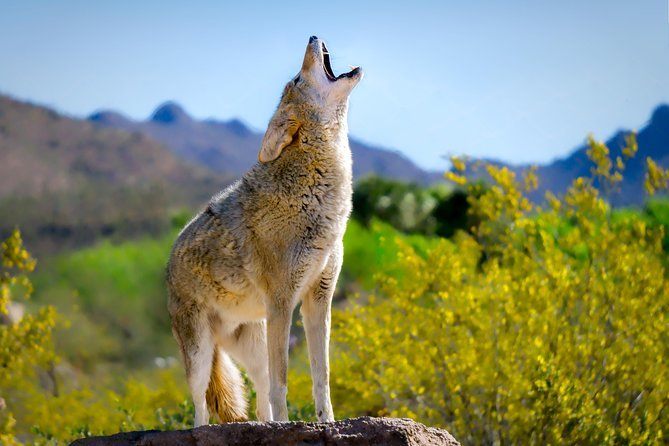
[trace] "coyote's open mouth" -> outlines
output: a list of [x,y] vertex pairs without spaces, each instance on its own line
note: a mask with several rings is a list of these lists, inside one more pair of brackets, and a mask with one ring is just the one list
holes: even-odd
[[328,79],[333,82],[345,77],[352,77],[356,75],[360,71],[360,67],[354,67],[351,71],[344,73],[340,74],[339,76],[335,76],[331,66],[330,58],[330,54],[325,44],[321,41],[322,49],[323,61],[323,65],[324,71]]

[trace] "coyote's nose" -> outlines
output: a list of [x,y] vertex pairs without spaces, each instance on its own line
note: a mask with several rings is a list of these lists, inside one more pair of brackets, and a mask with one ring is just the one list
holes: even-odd
[[310,44],[319,39],[318,38],[317,36],[311,36],[309,40],[309,42]]

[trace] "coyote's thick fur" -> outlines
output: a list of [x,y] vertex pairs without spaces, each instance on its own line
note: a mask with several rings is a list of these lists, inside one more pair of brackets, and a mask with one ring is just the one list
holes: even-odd
[[256,413],[260,420],[287,421],[286,386],[289,331],[293,309],[300,302],[310,357],[316,413],[320,421],[332,421],[334,417],[330,400],[328,348],[330,325],[330,305],[343,257],[342,239],[351,207],[352,185],[351,157],[347,134],[348,95],[363,76],[359,67],[336,78],[330,66],[329,54],[322,40],[312,36],[309,41],[301,71],[285,87],[279,106],[269,124],[261,145],[258,163],[238,181],[215,197],[181,232],[173,248],[167,270],[170,312],[173,332],[182,352],[195,409],[195,426],[207,424],[210,412],[217,414],[222,422],[246,419],[246,406],[241,377],[231,358],[244,367],[255,386],[257,397]]

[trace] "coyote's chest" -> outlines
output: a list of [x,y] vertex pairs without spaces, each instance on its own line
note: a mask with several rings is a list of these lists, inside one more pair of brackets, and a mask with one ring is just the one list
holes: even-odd
[[332,175],[321,175],[317,173],[308,184],[302,184],[298,187],[294,187],[287,196],[283,196],[282,203],[278,206],[285,211],[285,218],[282,222],[284,236],[291,236],[295,242],[314,243],[330,243],[343,235],[343,230],[351,208],[352,193],[348,185]]
[[266,181],[253,190],[253,199],[246,203],[247,209],[254,214],[254,231],[259,240],[265,242],[274,249],[285,249],[300,245],[307,247],[312,244],[317,247],[325,247],[341,237],[351,208],[352,194],[350,161],[331,158],[315,158],[298,150],[287,152],[266,171]]

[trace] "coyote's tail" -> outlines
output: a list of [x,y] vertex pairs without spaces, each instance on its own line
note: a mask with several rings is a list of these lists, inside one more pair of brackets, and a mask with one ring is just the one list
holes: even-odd
[[223,352],[217,347],[215,347],[212,367],[210,379],[206,395],[206,401],[210,414],[217,414],[221,423],[227,422],[246,421],[247,402],[244,396],[244,387],[240,373],[227,354]]

